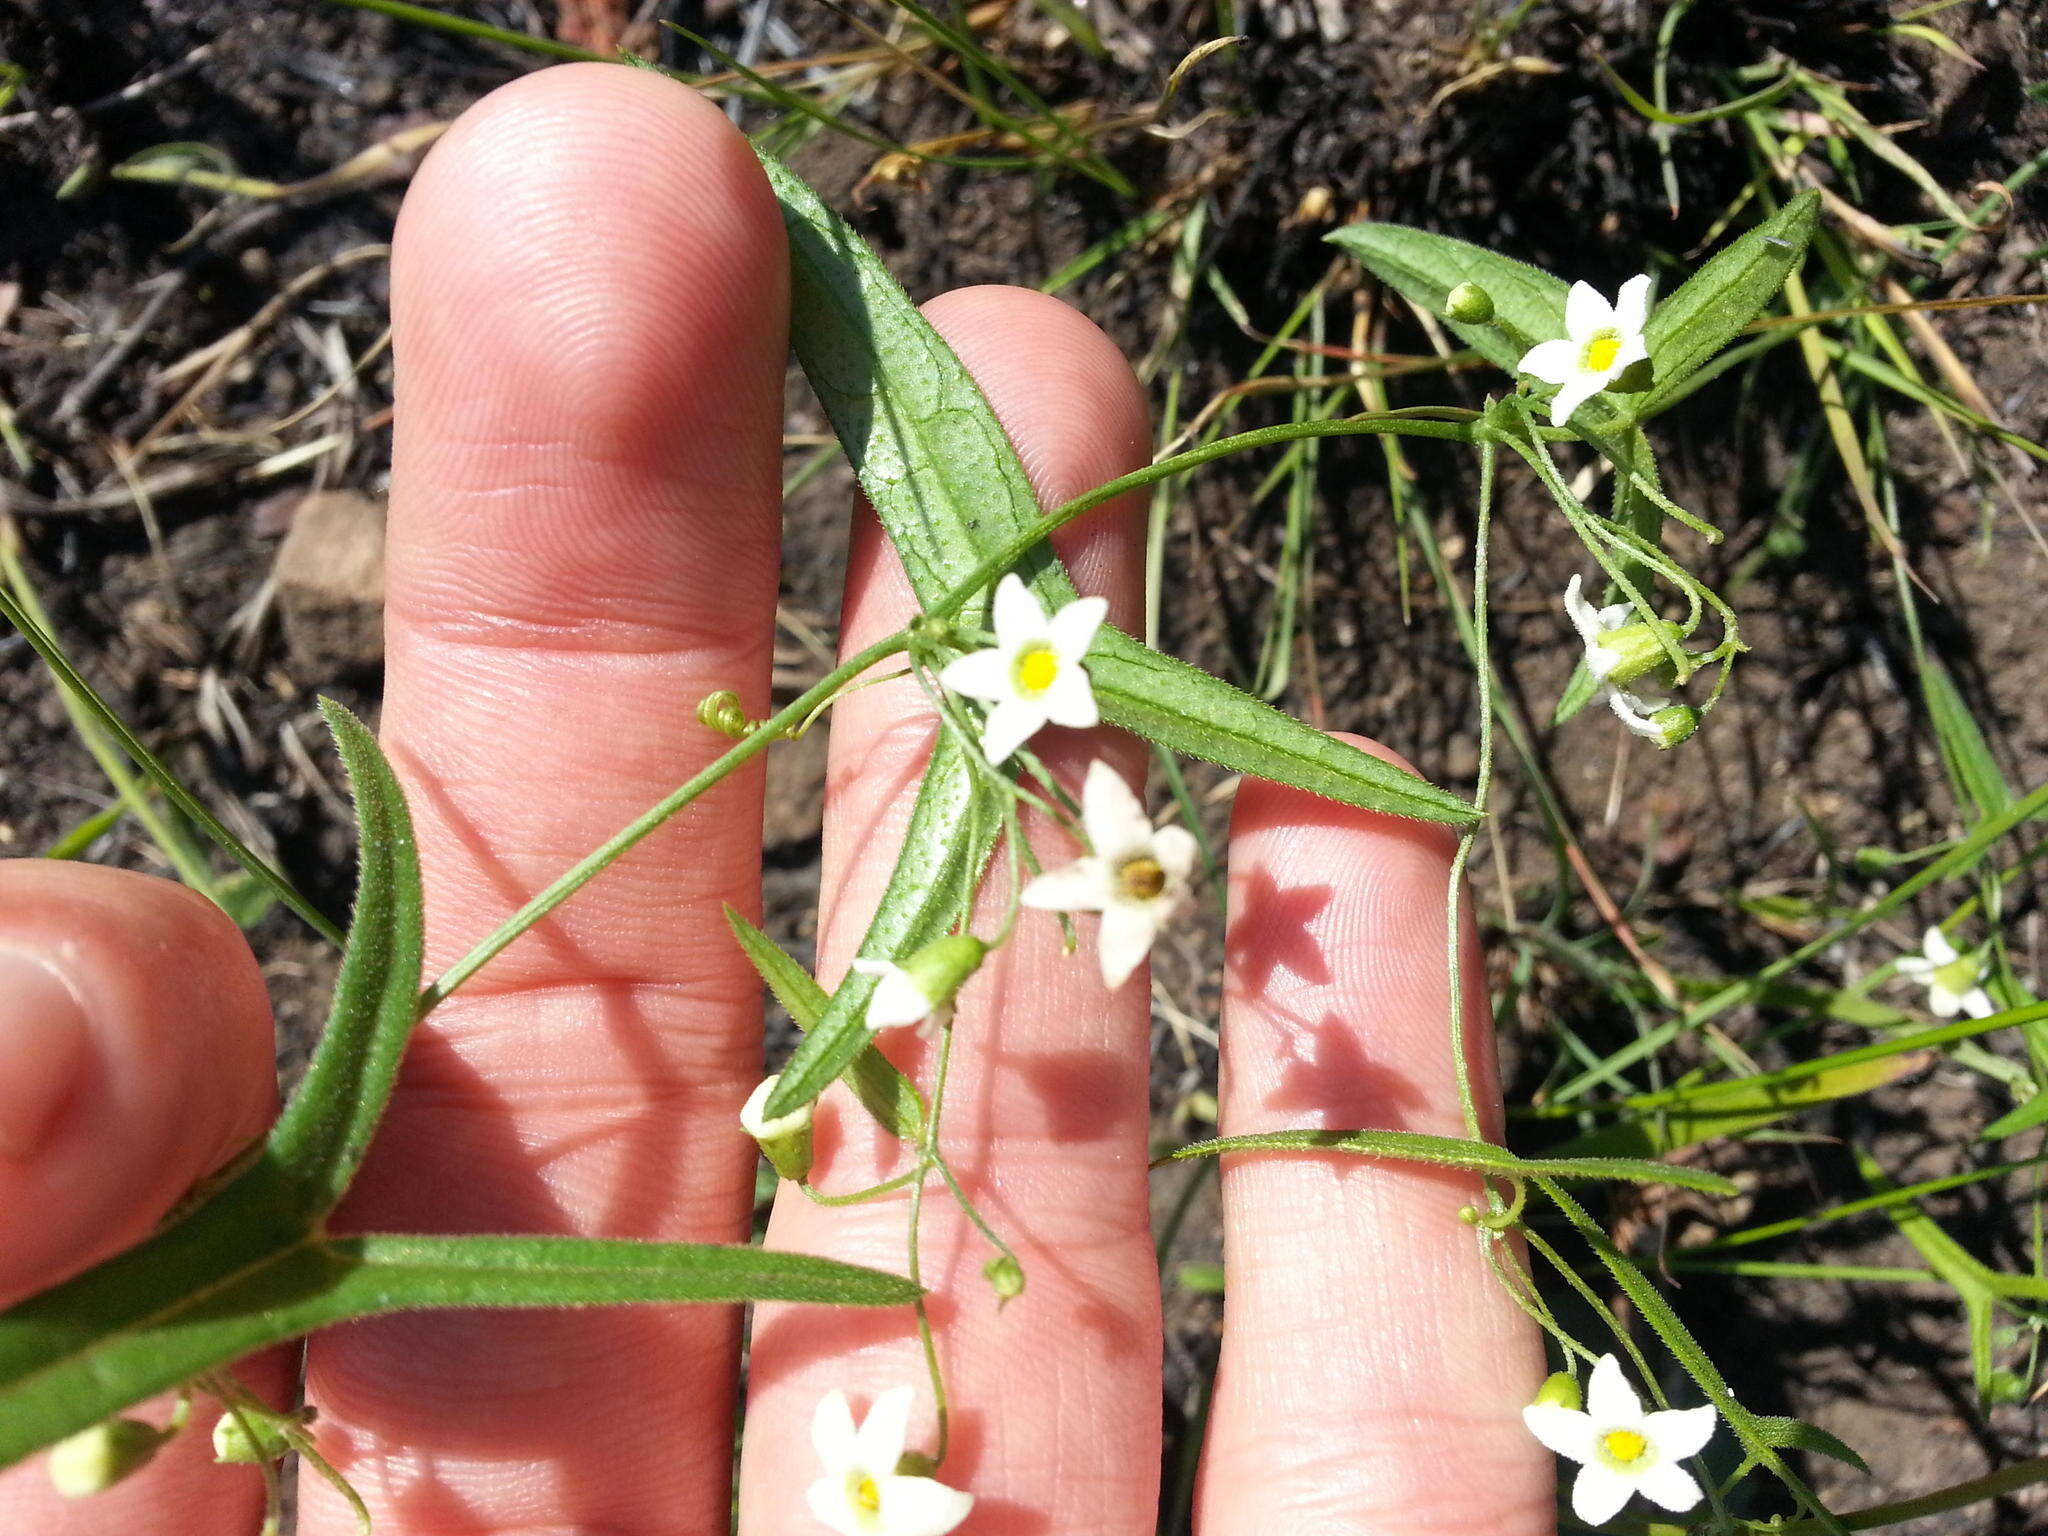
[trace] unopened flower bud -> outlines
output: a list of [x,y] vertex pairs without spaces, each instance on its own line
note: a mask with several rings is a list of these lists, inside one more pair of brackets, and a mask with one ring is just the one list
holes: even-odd
[[285,1429],[293,1419],[250,1405],[222,1414],[211,1433],[216,1462],[224,1464],[253,1465],[280,1460],[291,1450],[285,1438]]
[[984,1276],[997,1296],[999,1306],[1022,1294],[1025,1288],[1025,1275],[1021,1265],[1011,1254],[1000,1254],[988,1261],[983,1270]]
[[1560,1371],[1549,1376],[1542,1385],[1532,1402],[1537,1405],[1546,1405],[1564,1408],[1573,1411],[1581,1411],[1583,1405],[1581,1388],[1574,1374],[1568,1371]]
[[1486,324],[1494,318],[1495,306],[1490,294],[1478,283],[1467,281],[1459,284],[1450,291],[1445,302],[1445,316],[1453,321],[1466,324]]
[[867,1027],[877,1030],[944,1019],[958,991],[980,966],[989,946],[972,934],[954,934],[933,941],[898,963],[857,958],[853,963],[855,970],[879,978],[866,1014]]
[[723,689],[706,695],[700,702],[696,712],[700,723],[733,739],[739,739],[747,734],[751,726],[738,695],[733,690]]
[[741,1126],[755,1139],[781,1178],[800,1183],[809,1175],[813,1156],[812,1133],[813,1109],[808,1103],[797,1110],[773,1119],[764,1119],[763,1112],[780,1076],[769,1076],[760,1083],[750,1096],[741,1112]]
[[1599,634],[1597,649],[1606,654],[1600,658],[1596,671],[1599,680],[1617,687],[1626,687],[1642,678],[1651,677],[1667,687],[1676,686],[1677,681],[1667,644],[1682,651],[1682,636],[1677,626],[1662,620],[1651,622],[1634,620]]
[[1653,739],[1660,750],[1668,750],[1690,738],[1698,729],[1702,716],[1698,709],[1683,704],[1670,704],[1653,712],[1648,718],[1659,734]]
[[57,1443],[50,1451],[47,1466],[51,1483],[61,1496],[75,1500],[103,1492],[147,1464],[167,1438],[165,1432],[150,1423],[114,1417]]

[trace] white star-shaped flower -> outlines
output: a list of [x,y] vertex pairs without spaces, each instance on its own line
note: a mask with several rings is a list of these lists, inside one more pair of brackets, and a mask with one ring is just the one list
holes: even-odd
[[1601,684],[1600,695],[1629,731],[1652,740],[1661,740],[1664,731],[1652,717],[1669,703],[1667,699],[1645,696],[1605,681],[1621,659],[1619,653],[1601,644],[1603,637],[1625,626],[1634,618],[1632,606],[1624,602],[1596,609],[1583,597],[1581,578],[1576,573],[1571,577],[1564,595],[1564,607],[1584,646],[1584,658],[1589,673]]
[[981,965],[989,946],[970,933],[957,933],[933,941],[900,962],[857,957],[853,962],[853,970],[879,978],[867,1008],[866,1023],[873,1031],[918,1024],[927,1036],[948,1023],[958,990]]
[[1566,338],[1543,341],[1530,348],[1517,365],[1517,371],[1559,387],[1551,406],[1551,425],[1562,427],[1585,400],[1616,382],[1629,367],[1649,357],[1643,333],[1648,314],[1651,279],[1643,274],[1624,283],[1613,306],[1589,284],[1575,281],[1568,293],[1565,311]]
[[1099,712],[1082,660],[1107,614],[1107,600],[1097,597],[1079,598],[1049,616],[1017,575],[1009,573],[998,583],[991,606],[996,646],[956,658],[939,673],[939,681],[949,690],[989,703],[981,745],[990,762],[1001,763],[1047,723],[1084,729],[1098,724]]
[[1959,953],[1939,927],[1931,926],[1924,933],[1922,954],[1902,957],[1897,964],[1900,972],[1922,982],[1928,990],[1930,1011],[1938,1017],[1949,1018],[1960,1014],[1982,1019],[2000,1011],[1981,984],[1986,965],[1982,955]]
[[1553,1453],[1582,1464],[1571,1493],[1573,1513],[1583,1524],[1599,1527],[1617,1515],[1635,1493],[1668,1510],[1681,1513],[1692,1509],[1702,1498],[1700,1486],[1679,1463],[1703,1449],[1715,1430],[1718,1413],[1710,1404],[1691,1409],[1646,1413],[1613,1355],[1604,1355],[1591,1372],[1585,1412],[1543,1401],[1523,1408],[1524,1422],[1535,1437]]
[[1089,911],[1102,913],[1097,943],[1103,979],[1110,988],[1120,986],[1146,957],[1160,929],[1183,906],[1197,852],[1196,838],[1182,827],[1154,829],[1137,795],[1105,761],[1091,762],[1083,785],[1082,824],[1092,852],[1067,866],[1041,874],[1022,891],[1023,905],[1064,912]]
[[898,1475],[897,1469],[905,1449],[913,1392],[908,1386],[881,1393],[857,1427],[845,1392],[830,1391],[815,1411],[812,1434],[826,1473],[807,1490],[811,1514],[839,1536],[946,1536],[969,1515],[974,1497],[927,1477]]

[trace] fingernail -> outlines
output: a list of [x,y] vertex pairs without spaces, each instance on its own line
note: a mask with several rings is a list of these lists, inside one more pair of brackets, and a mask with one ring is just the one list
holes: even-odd
[[0,1157],[22,1162],[40,1150],[79,1080],[92,1048],[92,1031],[86,1012],[59,973],[35,955],[0,946]]

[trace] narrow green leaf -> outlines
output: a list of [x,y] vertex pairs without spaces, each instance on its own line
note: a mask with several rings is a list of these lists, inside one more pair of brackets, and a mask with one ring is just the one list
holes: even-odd
[[[905,834],[903,846],[861,948],[863,958],[897,959],[942,936],[967,903],[993,848],[998,819],[977,809],[978,788],[964,752],[949,733],[937,737]],[[865,1028],[865,1010],[877,980],[850,970],[786,1066],[763,1112],[771,1118],[792,1112],[815,1099],[872,1044],[875,1032]]]
[[1867,1475],[1872,1471],[1862,1457],[1838,1437],[1822,1428],[1792,1417],[1758,1415],[1754,1420],[1756,1431],[1762,1440],[1773,1447],[1823,1455],[1846,1464]]
[[1550,1155],[1569,1158],[1591,1156],[1658,1157],[1722,1136],[1736,1135],[1774,1123],[1811,1106],[1872,1091],[1924,1065],[1925,1056],[1903,1054],[1850,1061],[1815,1071],[1803,1063],[1801,1077],[1782,1079],[1769,1075],[1696,1085],[1656,1095],[1656,1102],[1637,1107],[1630,1118],[1573,1138],[1550,1150]]
[[1931,720],[1953,780],[1979,820],[1997,815],[2009,809],[2013,800],[2012,791],[1971,711],[1946,668],[1938,659],[1925,655],[1920,673]]
[[535,1235],[444,1237],[382,1234],[328,1240],[324,1247],[349,1273],[333,1294],[348,1315],[428,1308],[547,1308],[669,1303],[699,1304],[775,1301],[854,1307],[901,1307],[916,1301],[921,1288],[903,1277],[815,1256],[742,1245],[664,1243]]
[[1338,1151],[1366,1157],[1426,1163],[1520,1178],[1608,1179],[1647,1184],[1665,1184],[1723,1196],[1736,1193],[1736,1186],[1721,1176],[1703,1170],[1652,1161],[1612,1157],[1525,1158],[1485,1141],[1394,1131],[1314,1129],[1281,1131],[1213,1139],[1179,1148],[1160,1161],[1261,1152]]
[[1278,711],[1203,670],[1149,648],[1121,632],[1104,627],[1085,661],[1104,717],[1168,749],[1367,809],[1455,825],[1470,825],[1481,817],[1468,802],[1414,775]]
[[342,706],[324,697],[319,703],[347,770],[357,812],[360,868],[358,897],[328,1022],[297,1094],[270,1134],[269,1154],[302,1188],[312,1210],[323,1213],[338,1202],[352,1178],[385,1107],[416,1017],[423,951],[423,901],[417,851],[402,790],[370,731]]
[[[1357,259],[1376,277],[1421,309],[1441,319],[1462,341],[1497,366],[1511,373],[1530,344],[1565,335],[1566,282],[1540,269],[1467,242],[1401,225],[1361,221],[1336,230],[1325,236]],[[1466,281],[1483,287],[1494,303],[1495,318],[1484,324],[1468,324],[1444,318],[1449,292]]]
[[1652,389],[1632,403],[1631,415],[1645,421],[1662,410],[1686,378],[1716,353],[1773,300],[1803,259],[1811,238],[1819,206],[1819,193],[1810,191],[1795,197],[1773,216],[1717,253],[1653,310],[1644,332],[1655,376]]
[[919,1289],[904,1278],[809,1256],[750,1248],[529,1236],[444,1237],[374,1236],[328,1239],[313,1231],[281,1235],[262,1213],[279,1195],[274,1167],[262,1165],[225,1196],[136,1248],[0,1315],[0,1466],[9,1465],[64,1436],[251,1352],[356,1317],[431,1308],[542,1307],[765,1300],[876,1307],[911,1303]]
[[2003,1139],[2048,1122],[2048,1090],[2042,1090],[1984,1128],[1979,1139],[1990,1141]]
[[[792,345],[922,603],[932,604],[974,574],[980,562],[1041,521],[1041,508],[1004,429],[963,365],[865,244],[787,168],[763,155],[791,239]],[[1345,743],[1336,742],[1255,699],[1106,627],[1089,661],[1104,719],[1176,750],[1367,808],[1458,825],[1478,819],[1466,803]],[[1020,573],[1049,610],[1072,601],[1077,593],[1060,564],[1042,546],[1022,560]],[[986,600],[978,596],[960,611],[963,623],[982,623]]]
[[[729,926],[752,964],[800,1030],[807,1034],[816,1028],[831,1000],[815,978],[766,935],[728,904],[725,911]],[[924,1104],[914,1085],[871,1044],[856,1057],[845,1076],[850,1088],[881,1125],[902,1140],[914,1144],[922,1138]]]

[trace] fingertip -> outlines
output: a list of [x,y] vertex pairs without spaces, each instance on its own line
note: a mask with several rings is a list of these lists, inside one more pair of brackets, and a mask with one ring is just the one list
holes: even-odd
[[0,1256],[0,1298],[27,1294],[141,1237],[186,1190],[261,1132],[275,1107],[275,1083],[268,1003],[260,971],[235,925],[216,905],[189,889],[127,872],[58,861],[15,860],[0,864],[0,1060],[8,1069],[0,1098],[0,1129],[8,1139],[0,1164],[0,1228],[11,1236]]

